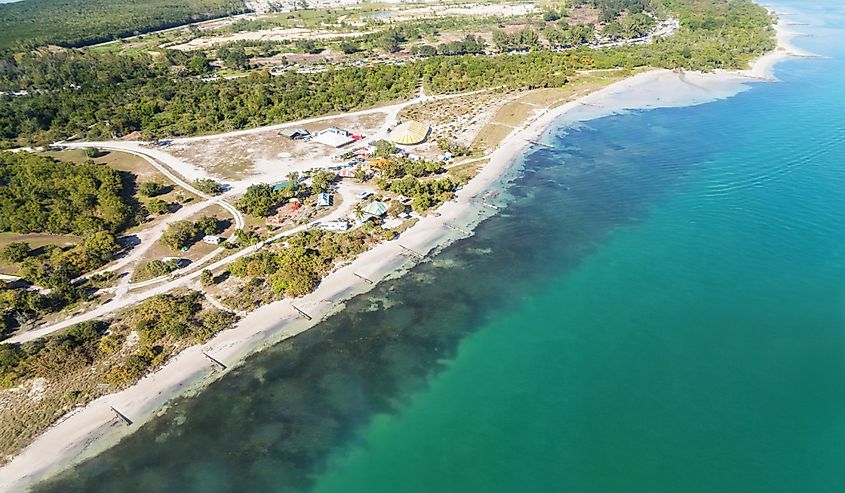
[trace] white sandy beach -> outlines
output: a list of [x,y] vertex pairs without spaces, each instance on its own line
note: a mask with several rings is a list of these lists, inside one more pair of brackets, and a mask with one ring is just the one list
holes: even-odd
[[[551,126],[562,127],[613,114],[632,110],[687,106],[730,97],[748,89],[748,82],[773,80],[773,65],[787,57],[811,55],[792,46],[788,40],[795,35],[785,31],[781,21],[778,31],[778,49],[756,61],[751,69],[737,73],[677,73],[666,70],[649,71],[611,85],[588,96],[535,116],[528,124],[515,130],[490,156],[490,161],[470,183],[457,193],[457,198],[438,209],[439,216],[431,215],[421,220],[397,239],[380,245],[358,257],[355,261],[327,276],[313,293],[299,299],[276,302],[248,314],[234,329],[223,332],[204,345],[192,347],[175,357],[159,370],[124,391],[99,398],[55,424],[0,470],[0,491],[19,491],[38,480],[103,451],[165,409],[168,400],[200,389],[227,372],[214,370],[203,351],[232,368],[253,352],[305,331],[330,314],[343,308],[344,301],[372,288],[355,274],[377,281],[399,275],[416,261],[406,256],[403,246],[426,255],[463,235],[449,226],[467,230],[495,211],[480,202],[487,191],[499,190],[519,170],[520,156],[531,140],[540,139]],[[134,421],[130,427],[113,418],[112,406]],[[311,322],[299,316],[291,304],[312,315]]]

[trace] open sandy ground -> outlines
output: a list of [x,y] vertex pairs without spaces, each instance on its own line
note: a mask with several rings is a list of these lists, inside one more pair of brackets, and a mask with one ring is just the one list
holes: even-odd
[[[751,69],[738,73],[676,73],[664,70],[646,72],[613,84],[577,100],[534,115],[528,123],[516,129],[490,156],[490,161],[457,195],[455,199],[438,209],[439,214],[426,216],[396,240],[379,245],[326,277],[314,292],[301,298],[276,302],[252,311],[233,329],[220,334],[207,343],[185,350],[160,369],[124,391],[97,399],[81,409],[63,418],[0,470],[0,491],[15,491],[103,451],[159,413],[173,397],[197,391],[226,372],[213,370],[203,353],[207,353],[232,368],[253,352],[305,331],[330,314],[343,308],[344,301],[372,288],[354,274],[359,274],[376,281],[399,275],[415,261],[405,256],[404,246],[426,255],[460,238],[453,226],[467,231],[494,211],[482,203],[487,193],[502,187],[520,168],[519,154],[533,141],[541,139],[550,126],[560,127],[631,110],[694,105],[730,97],[748,89],[748,82],[772,80],[774,64],[787,57],[810,55],[791,46],[788,39],[794,34],[785,32],[781,23],[778,38],[780,48],[756,61]],[[134,421],[128,428],[114,419],[111,405]],[[311,322],[299,317],[293,305],[313,316]]]

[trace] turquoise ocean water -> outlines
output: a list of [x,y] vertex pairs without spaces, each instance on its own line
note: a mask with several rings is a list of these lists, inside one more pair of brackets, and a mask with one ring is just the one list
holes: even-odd
[[637,112],[593,121],[579,130],[552,128],[545,139],[556,147],[526,153],[524,173],[511,186],[512,204],[501,214],[481,223],[474,237],[453,244],[432,260],[352,301],[346,310],[299,337],[262,352],[194,398],[184,400],[103,455],[36,489],[43,492],[476,492],[845,492],[845,97],[845,9],[840,2],[794,2],[783,7],[800,9],[808,36],[795,42],[829,59],[793,60],[778,65],[779,84],[761,84],[731,99],[694,107]]

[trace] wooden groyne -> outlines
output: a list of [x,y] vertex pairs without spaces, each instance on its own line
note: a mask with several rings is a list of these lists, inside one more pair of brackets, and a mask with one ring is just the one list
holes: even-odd
[[535,145],[547,148],[553,148],[553,146],[549,144],[543,143],[536,140],[528,139],[526,139],[526,141],[533,145]]
[[113,412],[116,418],[117,418],[121,421],[127,426],[131,426],[132,422],[128,417],[121,413],[116,409],[112,406],[110,406],[111,411]]
[[295,306],[296,305],[291,304],[291,307],[295,310],[304,318],[310,321],[312,320],[312,317],[302,310]]
[[202,354],[205,357],[216,367],[222,370],[226,370],[226,365],[225,365],[221,362],[203,351]]
[[400,244],[399,243],[400,248],[401,248],[406,252],[419,259],[424,259],[425,257],[424,255],[411,249]]
[[457,231],[464,234],[468,236],[471,236],[471,232],[450,223],[444,223],[445,226],[455,231]]
[[371,280],[367,278],[362,275],[353,272],[353,275],[364,281],[369,284],[373,284],[375,283]]

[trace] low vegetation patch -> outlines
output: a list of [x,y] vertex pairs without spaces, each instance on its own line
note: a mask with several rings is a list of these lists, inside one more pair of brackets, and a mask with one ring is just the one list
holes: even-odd
[[201,295],[195,291],[182,294],[167,294],[149,298],[136,307],[119,315],[115,320],[81,323],[55,335],[18,345],[0,343],[0,405],[4,411],[0,416],[0,456],[7,457],[19,450],[63,414],[104,394],[114,392],[135,383],[142,376],[159,367],[172,356],[188,346],[206,341],[215,334],[233,326],[237,318],[233,313],[203,307]]

